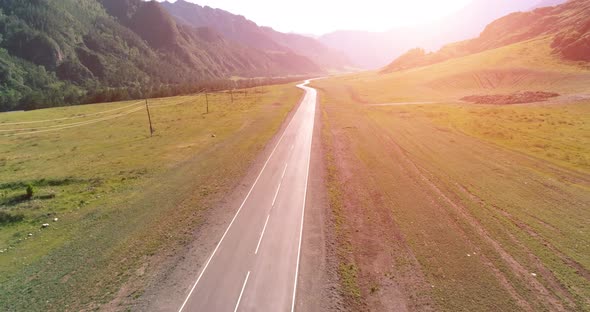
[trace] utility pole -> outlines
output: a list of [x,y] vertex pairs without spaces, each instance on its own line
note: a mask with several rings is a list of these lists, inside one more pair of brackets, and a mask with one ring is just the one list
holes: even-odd
[[233,89],[230,89],[230,92],[231,102],[233,105]]
[[206,97],[206,112],[208,115],[209,111],[209,105],[208,98],[208,94],[207,92],[205,93]]
[[151,120],[151,118],[148,104],[148,100],[146,99],[145,98],[146,109],[149,123],[150,133],[150,137],[152,137],[154,132]]

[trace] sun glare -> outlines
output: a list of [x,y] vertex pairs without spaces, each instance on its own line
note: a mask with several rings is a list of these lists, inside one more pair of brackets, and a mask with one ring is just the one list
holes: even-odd
[[403,0],[375,0],[353,1],[326,1],[304,0],[295,1],[241,0],[188,0],[199,4],[229,10],[234,13],[243,15],[261,25],[269,25],[278,30],[288,32],[310,33],[319,35],[341,29],[354,30],[383,31],[393,28],[429,23],[446,16],[468,4],[472,0],[415,0],[411,1]]
[[356,27],[368,28],[371,30],[386,30],[392,27],[408,26],[432,22],[444,17],[463,7],[471,1],[469,0],[450,0],[446,1],[432,0],[396,1],[370,0],[366,0],[362,7],[351,10],[350,14],[359,14],[359,10],[363,13],[359,18]]

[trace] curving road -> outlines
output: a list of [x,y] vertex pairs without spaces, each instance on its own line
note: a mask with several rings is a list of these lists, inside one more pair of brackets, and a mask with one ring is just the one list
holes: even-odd
[[306,86],[309,81],[297,86],[305,91],[305,96],[263,167],[261,171],[209,259],[205,264],[192,287],[186,290],[186,298],[178,312],[207,311],[229,312],[236,311],[294,311],[304,215],[317,94],[315,89]]

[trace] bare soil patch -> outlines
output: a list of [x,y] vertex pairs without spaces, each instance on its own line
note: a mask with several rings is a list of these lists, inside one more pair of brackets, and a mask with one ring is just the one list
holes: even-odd
[[505,105],[514,104],[529,103],[545,101],[551,98],[558,97],[560,94],[552,92],[536,91],[525,91],[523,92],[518,92],[510,94],[481,95],[475,95],[467,96],[460,99],[463,101],[469,102],[477,104],[484,104]]
[[[331,209],[336,222],[337,252],[341,289],[348,311],[434,311],[434,304],[430,294],[432,286],[427,282],[419,263],[409,246],[390,208],[392,203],[390,198],[380,192],[374,187],[376,182],[371,175],[371,170],[356,160],[351,150],[351,142],[348,136],[355,136],[366,130],[370,133],[375,133],[373,128],[362,122],[360,118],[349,122],[352,126],[340,128],[327,127],[325,134],[324,148],[327,150],[328,182]],[[322,110],[325,115],[331,112],[325,105]]]

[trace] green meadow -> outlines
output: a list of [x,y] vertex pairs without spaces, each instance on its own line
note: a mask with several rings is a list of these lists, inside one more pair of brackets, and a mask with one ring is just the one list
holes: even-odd
[[[37,310],[41,308],[75,310],[96,308],[112,300],[121,286],[132,278],[148,280],[150,272],[158,270],[151,265],[152,255],[175,251],[191,241],[193,231],[199,227],[208,208],[234,187],[298,101],[302,92],[291,84],[233,91],[233,95],[225,92],[148,100],[154,133],[151,137],[144,100],[77,106],[0,114],[0,236],[0,310]],[[133,296],[140,296],[141,288],[132,290]],[[34,193],[26,195],[29,185]],[[141,275],[134,274],[143,267]]]

